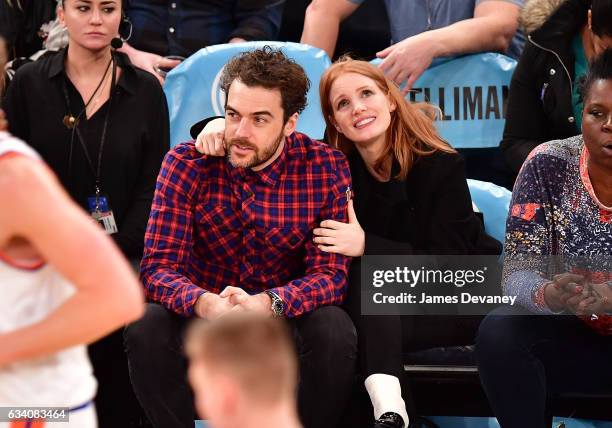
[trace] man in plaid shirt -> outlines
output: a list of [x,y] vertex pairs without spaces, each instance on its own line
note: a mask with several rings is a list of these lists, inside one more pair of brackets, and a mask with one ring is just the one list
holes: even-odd
[[305,108],[309,82],[302,68],[279,51],[267,47],[238,55],[225,66],[220,85],[226,94],[225,135],[226,157],[204,156],[197,152],[193,142],[178,145],[167,154],[159,175],[145,239],[145,251],[141,267],[142,280],[150,303],[143,319],[127,327],[125,335],[131,377],[135,392],[154,427],[193,427],[193,399],[186,380],[186,362],[182,352],[182,331],[193,317],[211,320],[234,312],[249,311],[285,317],[294,334],[301,362],[299,401],[300,413],[306,428],[335,427],[351,390],[356,354],[356,331],[347,314],[338,306],[345,296],[349,258],[320,250],[312,239],[312,229],[325,219],[347,222],[347,192],[351,183],[348,162],[340,152],[295,131],[299,113]]

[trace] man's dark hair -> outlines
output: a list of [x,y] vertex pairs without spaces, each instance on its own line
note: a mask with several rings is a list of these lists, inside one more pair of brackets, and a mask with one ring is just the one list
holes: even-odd
[[612,79],[612,48],[608,48],[601,54],[593,60],[590,64],[589,70],[583,83],[581,89],[581,93],[583,101],[587,99],[591,88],[594,82],[601,79],[607,80]]
[[310,86],[310,82],[302,67],[286,56],[279,50],[266,45],[262,48],[242,53],[232,58],[226,65],[223,71],[220,82],[221,89],[227,94],[233,81],[237,79],[249,87],[259,86],[269,89],[279,89],[281,96],[282,107],[284,112],[284,123],[293,113],[301,113],[307,105],[306,95]]
[[591,27],[593,33],[600,37],[608,36],[612,36],[612,0],[592,0],[591,7]]

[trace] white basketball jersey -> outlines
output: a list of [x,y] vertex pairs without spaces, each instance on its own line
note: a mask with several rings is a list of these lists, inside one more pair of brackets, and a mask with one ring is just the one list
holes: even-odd
[[[94,397],[97,386],[87,354],[85,346],[78,345],[47,356],[14,363],[0,368],[0,406],[43,406],[74,407],[87,402]],[[75,291],[74,287],[51,266],[41,262],[36,265],[28,265],[18,260],[12,260],[0,251],[0,335],[41,321],[68,299]],[[0,132],[0,168],[2,168],[1,158],[12,153],[16,153],[35,158],[39,158],[35,151],[22,142],[5,132]],[[11,209],[4,206],[0,209]]]

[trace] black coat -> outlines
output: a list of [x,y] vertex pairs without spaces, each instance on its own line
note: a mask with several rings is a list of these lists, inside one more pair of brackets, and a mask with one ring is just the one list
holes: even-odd
[[[418,158],[415,162],[405,181],[392,179],[386,186],[387,196],[374,190],[381,183],[376,183],[366,167],[360,155],[355,151],[349,155],[349,160],[355,197],[354,204],[357,217],[366,234],[365,255],[378,254],[501,254],[501,244],[496,240],[485,233],[482,223],[473,212],[471,200],[466,180],[464,162],[460,155],[438,152],[432,155]],[[399,165],[393,165],[393,174],[397,173]]]
[[572,93],[575,60],[572,48],[572,41],[586,23],[589,4],[589,0],[567,0],[557,9],[541,27],[530,35],[511,81],[505,126],[501,147],[508,163],[516,174],[531,151],[542,142],[570,137],[580,133],[576,126],[572,102]]

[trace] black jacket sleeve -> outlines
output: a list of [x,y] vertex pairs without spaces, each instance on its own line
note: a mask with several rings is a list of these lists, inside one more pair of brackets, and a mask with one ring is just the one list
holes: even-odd
[[413,221],[417,224],[393,224],[392,229],[398,232],[405,228],[413,228],[419,236],[420,244],[413,242],[401,242],[366,232],[365,255],[380,254],[430,254],[434,255],[453,254],[490,254],[497,255],[501,253],[501,244],[484,232],[484,227],[473,211],[470,193],[467,184],[463,159],[458,154],[443,154],[439,153],[426,160],[409,175],[407,186],[417,189],[413,194],[416,214],[412,219],[405,219],[406,222]]
[[458,155],[441,155],[447,160],[438,163],[433,177],[436,181],[436,186],[430,196],[434,202],[431,214],[429,250],[436,254],[482,254],[499,255],[501,251],[501,244],[496,240],[485,233],[483,224],[474,213],[465,172],[465,164],[463,158]]
[[244,39],[248,41],[265,40],[276,40],[281,23],[285,0],[237,0],[234,18],[237,23],[237,27],[230,35],[228,41],[236,37]]
[[547,133],[545,128],[548,121],[544,112],[543,99],[546,94],[546,88],[537,84],[541,81],[537,77],[534,68],[536,48],[528,42],[513,75],[510,85],[506,119],[501,148],[509,165],[513,171],[517,173],[530,152],[538,145],[545,141]]
[[412,244],[408,242],[401,242],[385,238],[373,233],[365,232],[365,244],[364,255],[408,255],[415,254],[415,250]]
[[29,128],[27,124],[30,123],[28,116],[28,110],[24,102],[27,100],[24,88],[24,75],[30,68],[29,66],[21,69],[16,73],[14,78],[11,82],[0,106],[4,110],[9,126],[10,132],[17,137],[27,142],[29,141]]
[[120,231],[112,236],[126,257],[131,258],[141,258],[144,246],[144,235],[149,216],[152,200],[157,178],[163,159],[169,148],[169,117],[166,97],[160,86],[156,85],[158,89],[157,111],[152,110],[150,121],[150,127],[146,134],[146,140],[142,152],[142,161],[138,179],[133,194],[131,204],[127,211]]

